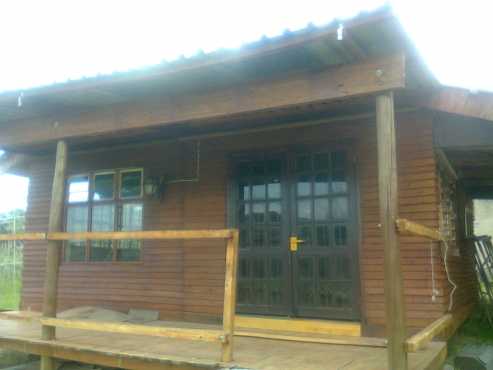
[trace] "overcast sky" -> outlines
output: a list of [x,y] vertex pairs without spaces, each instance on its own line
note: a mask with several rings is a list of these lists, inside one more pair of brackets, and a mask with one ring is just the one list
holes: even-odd
[[[89,1],[43,1],[1,0],[0,5],[0,91],[21,89],[89,76],[140,67],[195,54],[199,49],[207,53],[218,48],[236,48],[247,42],[256,40],[263,36],[272,37],[287,29],[296,30],[304,27],[310,22],[321,26],[336,17],[343,20],[363,10],[370,10],[387,3],[381,0],[268,1],[262,0],[239,1],[227,0],[192,1],[188,0],[169,1]],[[492,0],[444,1],[395,0],[391,2],[395,12],[414,41],[428,65],[441,83],[476,90],[493,90],[493,49],[491,45],[491,26]],[[0,175],[0,212],[12,208],[25,206],[26,181]]]

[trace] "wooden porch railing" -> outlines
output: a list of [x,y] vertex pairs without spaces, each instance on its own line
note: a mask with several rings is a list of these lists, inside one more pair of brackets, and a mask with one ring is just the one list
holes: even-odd
[[45,233],[6,234],[0,235],[0,240],[45,241],[92,240],[126,240],[130,239],[147,240],[172,240],[223,239],[227,240],[223,319],[223,330],[205,329],[173,328],[153,327],[142,325],[113,323],[109,322],[94,322],[82,320],[69,320],[50,317],[24,317],[20,315],[1,315],[10,319],[22,320],[26,319],[39,321],[43,326],[128,334],[154,336],[190,340],[214,342],[222,343],[222,354],[221,358],[223,362],[230,362],[233,358],[233,347],[235,320],[236,292],[236,281],[238,261],[238,253],[239,235],[236,229],[221,229],[219,230],[179,230],[157,231],[117,232],[94,232],[72,233],[61,232]]
[[[456,312],[449,312],[433,322],[422,330],[417,333],[406,340],[405,347],[407,352],[416,352],[424,347],[436,337],[441,334],[453,331],[468,317],[474,305],[469,305]],[[399,233],[420,236],[427,238],[434,241],[443,241],[444,237],[439,230],[430,228],[426,226],[404,219],[396,219],[396,227]]]

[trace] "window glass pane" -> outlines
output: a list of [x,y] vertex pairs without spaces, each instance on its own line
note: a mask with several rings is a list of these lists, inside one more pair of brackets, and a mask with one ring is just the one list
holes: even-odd
[[67,232],[83,232],[87,231],[88,223],[88,206],[72,206],[67,208],[67,219],[66,228]]
[[[87,231],[88,221],[88,206],[72,206],[67,209],[67,217],[66,228],[67,232],[83,232]],[[65,260],[74,262],[79,261],[85,261],[85,256],[86,242],[84,241],[71,240],[67,242],[65,250]]]
[[139,203],[129,203],[123,205],[122,210],[122,231],[138,231],[142,230],[143,209],[143,205]]
[[87,202],[89,197],[89,176],[74,176],[69,179],[68,184],[68,199],[69,203],[83,202]]
[[85,261],[85,255],[86,245],[85,241],[68,241],[66,245],[65,250],[64,257],[65,261],[76,262],[80,262]]
[[[110,205],[99,205],[93,207],[92,218],[92,231],[114,231],[114,223],[115,207],[111,203]],[[97,241],[91,241],[90,261],[110,261],[113,259],[112,240],[99,240]]]
[[107,174],[101,174],[95,175],[94,180],[94,189],[93,200],[97,201],[100,200],[104,200],[113,199],[114,193],[114,174],[111,173]]
[[138,170],[137,171],[121,172],[121,183],[120,196],[123,198],[140,197],[142,193],[142,171]]
[[[142,230],[143,210],[142,204],[132,203],[124,204],[122,208],[122,231],[138,231]],[[140,259],[140,254],[141,242],[137,240],[121,240],[117,252],[117,260],[122,261],[134,261]]]
[[138,261],[140,258],[141,241],[137,240],[122,240],[117,251],[117,261]]

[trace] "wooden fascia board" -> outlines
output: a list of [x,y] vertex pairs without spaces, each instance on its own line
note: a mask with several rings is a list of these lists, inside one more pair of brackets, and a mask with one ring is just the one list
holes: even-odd
[[247,84],[189,95],[155,97],[146,101],[112,105],[99,110],[74,115],[54,116],[15,122],[0,127],[0,147],[8,148],[75,138],[112,134],[119,131],[130,131],[174,124],[232,116],[244,113],[291,107],[310,103],[325,102],[337,99],[366,95],[388,90],[405,88],[405,55],[397,54],[348,65],[344,65],[317,72],[305,72],[275,80]]
[[490,121],[493,121],[493,94],[486,92],[472,92],[465,89],[449,87],[444,87],[434,90],[419,102],[422,107],[441,112],[455,114],[467,117],[477,118]]

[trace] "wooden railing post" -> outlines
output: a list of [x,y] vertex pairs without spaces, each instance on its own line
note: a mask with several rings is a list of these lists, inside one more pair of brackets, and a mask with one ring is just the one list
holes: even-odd
[[388,368],[394,370],[407,370],[407,353],[405,348],[406,334],[404,298],[398,237],[395,223],[398,217],[398,189],[397,166],[396,136],[393,93],[390,92],[376,96],[376,118],[378,153],[378,171],[380,219],[384,245],[384,287],[388,345]]
[[236,230],[232,230],[231,237],[227,240],[226,261],[225,286],[223,320],[223,329],[227,337],[222,346],[222,362],[229,362],[233,360],[234,331],[235,325],[236,301],[237,279],[237,274],[239,243],[239,232]]
[[[57,145],[55,170],[53,179],[51,203],[49,217],[49,232],[57,232],[62,231],[62,219],[65,190],[64,192],[67,162],[67,144],[63,141],[59,141]],[[50,240],[47,243],[47,251],[45,271],[44,293],[43,306],[43,317],[56,317],[57,305],[57,286],[59,265],[60,253],[62,242]],[[55,327],[42,325],[42,340],[51,340],[55,339]],[[53,357],[42,356],[41,361],[41,370],[54,370],[55,366]]]

